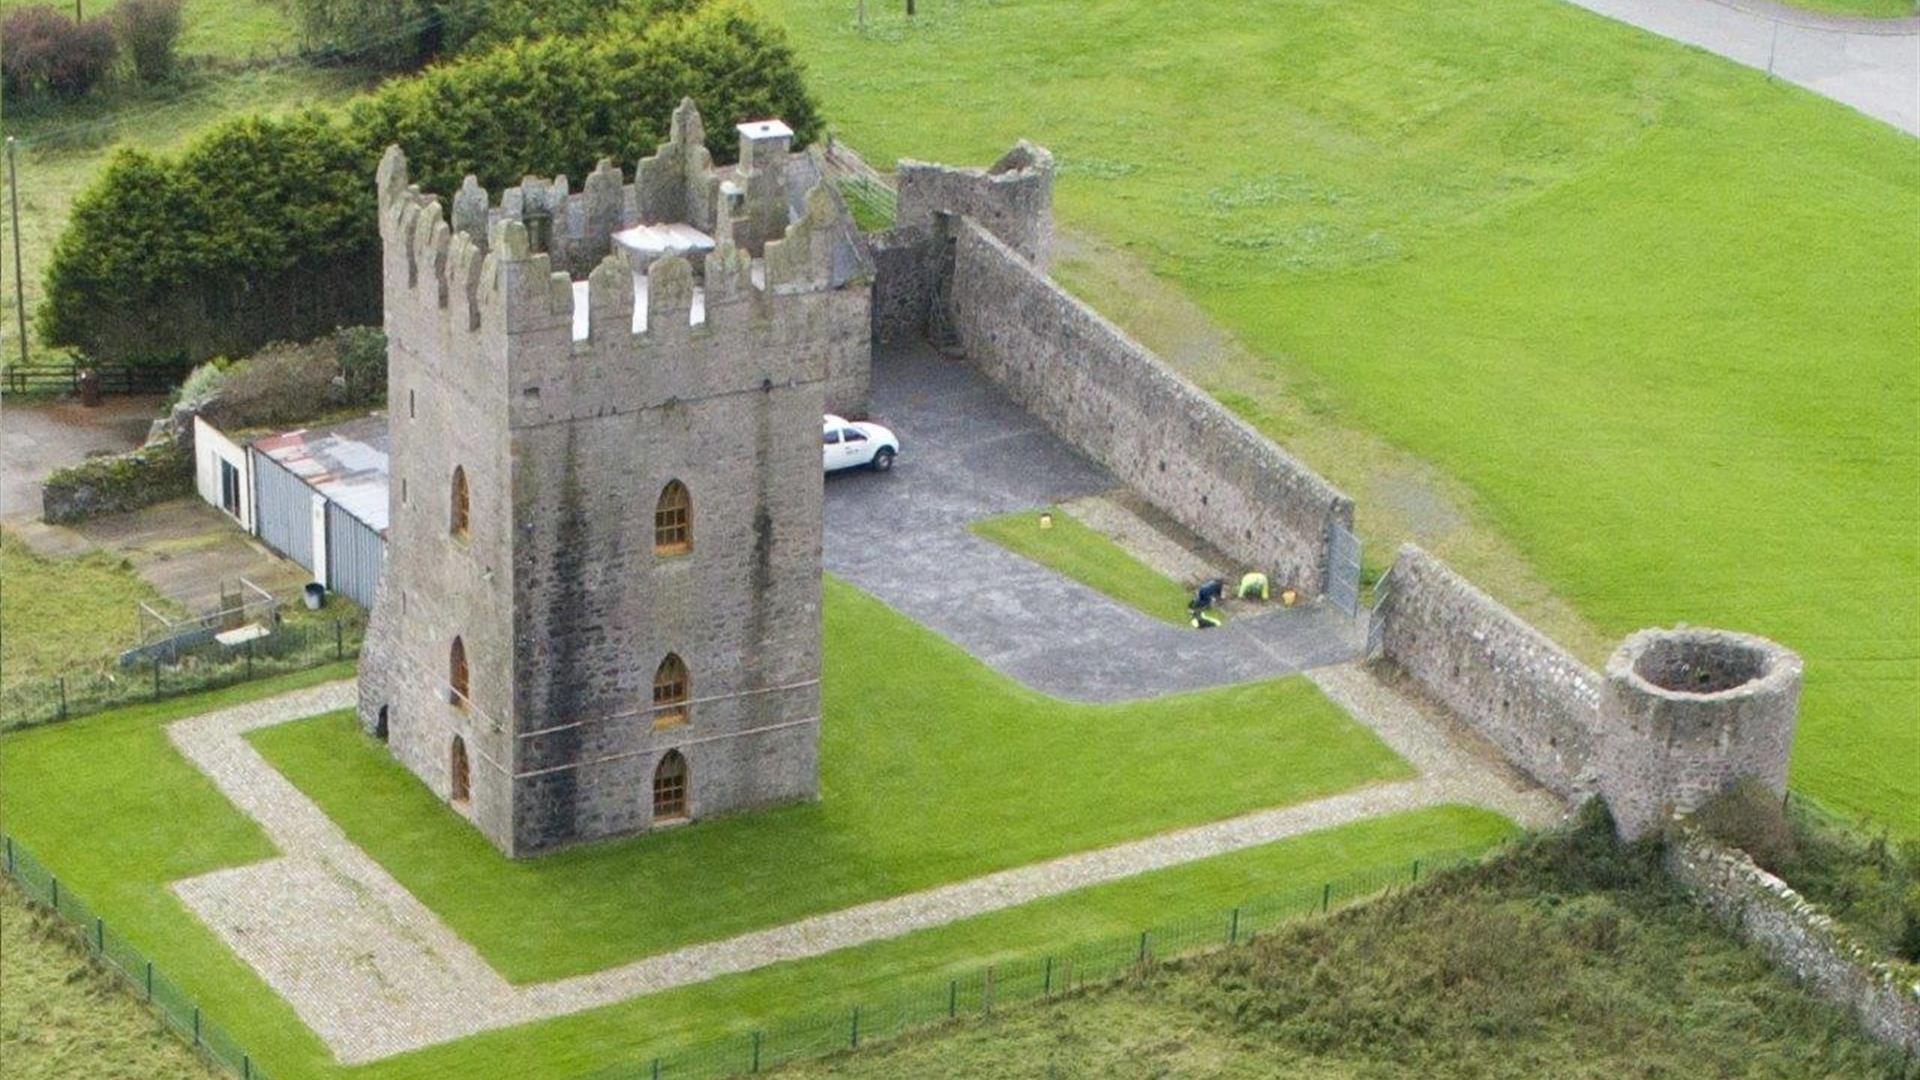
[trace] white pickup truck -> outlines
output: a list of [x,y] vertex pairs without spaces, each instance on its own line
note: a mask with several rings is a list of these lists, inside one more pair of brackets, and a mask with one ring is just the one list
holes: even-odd
[[901,447],[892,430],[874,423],[850,421],[828,413],[823,419],[823,457],[825,470],[829,472],[870,465],[875,471],[886,471],[892,467]]

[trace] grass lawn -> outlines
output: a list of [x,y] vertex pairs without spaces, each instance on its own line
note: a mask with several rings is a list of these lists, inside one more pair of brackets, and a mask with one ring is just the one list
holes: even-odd
[[849,585],[827,581],[820,802],[521,861],[506,860],[341,713],[263,729],[248,737],[267,759],[326,810],[345,832],[515,983],[586,973],[681,945],[714,939],[1068,853],[1411,774],[1386,747],[1298,678],[1113,706],[1080,706],[1027,691]]
[[136,642],[138,635],[137,603],[144,601],[163,611],[177,610],[121,559],[102,551],[69,558],[45,558],[11,535],[0,533],[0,675],[8,684],[52,676],[71,666],[93,663]]
[[[862,34],[841,2],[755,0],[790,26],[839,136],[882,164],[899,155],[983,164],[1026,135],[1058,154],[1057,214],[1175,286],[1248,347],[1243,359],[1173,357],[1252,422],[1296,450],[1337,442],[1320,431],[1358,430],[1436,467],[1473,497],[1468,511],[1417,536],[1444,556],[1496,534],[1527,573],[1472,574],[1529,614],[1563,597],[1591,627],[1577,642],[1591,661],[1628,630],[1683,621],[1765,633],[1802,651],[1808,671],[1792,782],[1825,803],[1920,836],[1920,521],[1920,142],[1812,94],[1554,0],[1178,3],[1167,0],[927,0],[917,22],[873,11]],[[1355,492],[1387,490],[1386,456],[1308,454],[1309,462]],[[1143,316],[1069,263],[1062,276],[1115,318],[1152,338]],[[1381,529],[1363,506],[1362,531],[1376,559],[1415,532]]]
[[1112,540],[1056,507],[1051,509],[1052,528],[1041,530],[1037,513],[1025,511],[986,518],[969,525],[972,532],[1155,618],[1174,625],[1186,626],[1184,614],[1190,595],[1187,589],[1137,560]]
[[[324,669],[0,737],[0,823],[192,995],[276,1077],[452,1078],[493,1067],[514,1075],[568,1075],[788,1016],[892,997],[903,978],[937,978],[1223,908],[1243,899],[1293,891],[1360,870],[1394,866],[1437,851],[1496,842],[1514,830],[1496,814],[1447,806],[1345,827],[1052,899],[930,931],[524,1028],[497,1032],[355,1070],[342,1070],[275,996],[173,897],[166,885],[182,877],[272,856],[271,844],[171,748],[163,727],[175,718],[346,675],[345,664]],[[1006,852],[1057,848],[997,814],[988,822],[1009,842],[986,855],[967,852],[981,827],[955,835],[956,820],[981,821],[915,797],[918,790],[945,790],[983,806],[965,784],[939,778],[956,742],[939,729],[903,731],[891,751],[875,750],[903,772],[868,796],[834,785],[843,740],[832,735],[851,698],[828,699],[827,795],[810,831],[763,816],[790,843],[846,844],[827,828],[884,830],[869,856],[892,867],[887,892],[912,887],[908,874],[996,861]],[[578,937],[647,930],[593,905],[592,883],[563,857],[512,867],[480,847],[474,881],[499,889],[494,904],[519,910],[523,932],[558,917]],[[915,630],[902,669],[927,673],[887,715],[928,716],[939,698],[957,698],[945,728],[971,728],[1025,747],[1028,737],[972,700],[1019,693],[974,673],[939,670],[942,642]],[[1231,702],[1216,704],[1207,734],[1242,750],[1231,766],[1267,786],[1227,783],[1257,806],[1294,798],[1301,782],[1245,765],[1289,740],[1284,732],[1269,741],[1220,730],[1224,716],[1259,716]],[[1043,792],[1015,804],[1029,815],[1083,803],[1132,821],[1140,816],[1112,799],[1073,791],[1109,776],[1093,767],[1082,777],[1048,772]],[[1322,705],[1305,696],[1263,723],[1320,730],[1334,772],[1371,760],[1374,772],[1395,767],[1376,749],[1361,753],[1313,718]],[[767,853],[745,817],[651,838],[727,845],[723,860],[746,864]],[[407,829],[448,848],[477,837],[428,798]],[[395,769],[376,770],[371,748],[348,741],[348,773],[376,778],[362,798],[400,813],[409,807],[387,801]],[[846,877],[806,850],[776,853],[817,900]],[[887,617],[845,586],[834,586],[829,609],[836,635]],[[724,932],[728,915],[666,900],[664,910],[699,937]],[[1137,746],[1108,716],[1072,716],[1044,714],[1057,727]],[[637,908],[663,891],[652,883],[614,877],[596,890]],[[581,892],[577,909],[534,896],[516,878],[520,871]],[[1067,822],[1043,817],[1076,841],[1103,842],[1109,821]],[[608,948],[548,930],[542,937],[577,966],[579,956]],[[718,872],[681,865],[687,894],[710,897]],[[762,881],[722,885],[775,911]],[[1250,689],[1285,704],[1297,680]],[[604,863],[634,862],[637,845],[609,846]],[[330,725],[323,720],[268,730],[300,734]],[[849,649],[830,645],[829,657],[864,654],[857,639]],[[355,815],[341,819],[350,832],[374,827]],[[891,807],[898,821],[878,821],[880,807]],[[1203,747],[1191,761],[1215,761]],[[586,865],[595,851],[570,853]],[[930,833],[925,843],[898,833]]]

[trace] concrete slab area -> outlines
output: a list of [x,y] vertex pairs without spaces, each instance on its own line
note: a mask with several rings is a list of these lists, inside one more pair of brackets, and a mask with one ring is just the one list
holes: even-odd
[[1873,19],[1807,11],[1756,0],[1569,0],[1578,6],[1780,77],[1908,132],[1920,134],[1920,17]]
[[962,361],[919,345],[882,350],[875,358],[872,392],[872,418],[895,429],[903,451],[890,473],[857,471],[831,475],[827,482],[824,567],[953,642],[1002,673],[1047,694],[1087,702],[1127,700],[1281,676],[1350,659],[1361,645],[1359,629],[1332,609],[1315,606],[1235,618],[1218,630],[1199,632],[1163,623],[968,532],[969,523],[994,514],[1041,507],[1115,489],[1117,482],[1107,472],[1069,447]]
[[234,591],[241,576],[282,599],[296,593],[311,577],[303,567],[270,551],[223,513],[195,497],[188,496],[127,513],[110,515],[84,522],[72,530],[94,546],[125,557],[145,581],[190,612],[213,610],[219,606],[222,586]]
[[38,520],[41,513],[41,488],[46,477],[57,469],[77,464],[91,456],[139,448],[165,399],[149,395],[106,397],[99,406],[87,408],[74,401],[19,403],[9,400],[0,406],[0,520],[10,523]]

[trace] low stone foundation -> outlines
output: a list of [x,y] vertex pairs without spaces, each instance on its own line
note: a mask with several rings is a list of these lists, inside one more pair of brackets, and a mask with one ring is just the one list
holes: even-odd
[[1728,927],[1825,1000],[1852,1010],[1869,1035],[1911,1053],[1920,1053],[1920,967],[1887,962],[1780,879],[1757,866],[1745,853],[1722,846],[1690,830],[1678,830],[1669,842],[1665,857],[1665,870]]

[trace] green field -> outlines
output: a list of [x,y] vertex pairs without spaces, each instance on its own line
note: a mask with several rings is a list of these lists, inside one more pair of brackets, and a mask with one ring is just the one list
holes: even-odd
[[702,823],[694,828],[579,848],[529,861],[507,860],[343,714],[261,729],[249,737],[266,758],[322,807],[348,834],[513,982],[533,982],[589,972],[681,945],[710,940],[1070,852],[1410,775],[1407,765],[1299,678],[1119,705],[1081,706],[1027,691],[859,591],[829,579],[826,586],[821,798],[817,803]]
[[[1832,807],[1920,831],[1920,488],[1920,144],[1893,129],[1757,73],[1551,0],[1211,3],[928,0],[917,22],[871,12],[862,34],[843,3],[755,0],[791,26],[838,135],[881,164],[901,155],[983,164],[1025,135],[1059,155],[1058,217],[1176,288],[1250,348],[1243,356],[1172,356],[1226,403],[1363,499],[1360,520],[1373,565],[1411,535],[1445,555],[1512,549],[1463,566],[1529,615],[1568,600],[1583,619],[1551,623],[1592,661],[1628,630],[1683,621],[1766,633],[1804,652],[1809,670],[1792,781]],[[1428,462],[1468,496],[1421,529],[1375,513],[1405,461]],[[1151,341],[1155,311],[1103,289],[1115,270],[1065,260],[1064,280]]]
[[1185,608],[1190,596],[1187,589],[1140,562],[1111,539],[1084,524],[1070,514],[1054,506],[1049,529],[1041,529],[1037,512],[1018,512],[984,519],[970,524],[971,532],[1164,622],[1185,627]]
[[[889,998],[905,979],[941,977],[1195,914],[1216,914],[1239,899],[1291,892],[1362,869],[1401,866],[1420,855],[1495,842],[1514,832],[1497,814],[1447,806],[1352,825],[1015,908],[918,934],[696,986],[526,1028],[501,1031],[354,1070],[339,1069],[283,1003],[167,891],[173,880],[273,856],[272,845],[170,747],[163,725],[182,716],[341,676],[347,669],[336,667],[0,737],[0,826],[14,835],[229,1030],[277,1080],[350,1076],[392,1080],[467,1076],[484,1067],[510,1074],[568,1075],[788,1016]],[[724,820],[683,831],[727,839]],[[604,945],[557,941],[573,958]],[[524,892],[496,898],[501,905],[529,902]],[[543,860],[521,865],[533,875],[549,873]],[[529,911],[523,929],[533,931],[536,915]],[[447,813],[428,801],[429,815]]]

